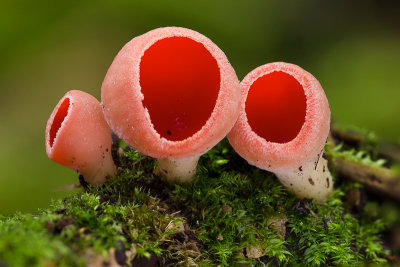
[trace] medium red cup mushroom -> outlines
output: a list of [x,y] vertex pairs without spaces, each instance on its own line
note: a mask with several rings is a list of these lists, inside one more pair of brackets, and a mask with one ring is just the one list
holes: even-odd
[[194,175],[199,157],[221,140],[232,128],[238,116],[240,100],[240,88],[238,78],[223,52],[208,38],[193,30],[175,27],[167,27],[153,30],[133,39],[125,45],[115,58],[106,75],[102,85],[102,101],[105,118],[115,133],[135,149],[158,160],[158,170],[168,181],[190,181]]
[[73,90],[66,93],[54,109],[47,123],[45,136],[46,142],[46,151],[49,158],[58,163],[77,171],[83,175],[85,181],[93,185],[98,185],[105,182],[107,176],[114,176],[116,172],[116,168],[111,155],[111,147],[112,141],[111,134],[111,130],[105,121],[101,106],[98,100],[85,92]]
[[234,127],[228,135],[228,139],[235,150],[239,154],[251,164],[263,169],[274,172],[282,183],[299,197],[313,198],[317,201],[323,201],[333,188],[332,178],[327,166],[327,161],[324,157],[323,151],[330,128],[330,111],[328,101],[320,84],[312,75],[296,65],[280,62],[261,66],[250,72],[241,83],[242,99],[239,117]]

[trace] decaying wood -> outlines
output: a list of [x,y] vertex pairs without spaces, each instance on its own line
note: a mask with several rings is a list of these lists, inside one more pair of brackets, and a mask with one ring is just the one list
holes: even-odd
[[400,146],[397,146],[390,143],[381,143],[378,147],[378,154],[382,155],[385,158],[390,159],[394,162],[400,163]]
[[334,161],[335,169],[338,176],[358,182],[364,185],[367,189],[376,193],[393,199],[400,202],[400,176],[395,174],[389,169],[381,167],[374,167],[363,164],[362,163],[349,161],[341,158],[335,158]]
[[350,130],[343,130],[338,128],[332,127],[331,128],[331,134],[333,137],[348,143],[353,143],[357,144],[366,142],[367,140],[367,138],[365,134],[360,133],[356,131]]
[[[368,165],[361,162],[356,162],[337,157],[338,158],[333,159],[336,172],[338,177],[352,180],[360,183],[364,185],[366,189],[382,196],[387,197],[400,202],[400,175],[385,167],[377,167]],[[366,136],[354,131],[345,131],[334,128],[331,129],[331,134],[328,139],[331,143],[337,143],[344,142],[352,144],[360,144],[367,141]],[[377,145],[377,153],[384,156],[394,162],[400,162],[400,146],[387,143],[381,143]]]
[[[332,140],[339,140],[349,144],[358,145],[368,142],[366,135],[356,131],[350,130],[344,130],[333,127],[331,129],[331,135]],[[379,140],[376,145],[376,150],[377,154],[393,162],[400,163],[400,146],[390,142]]]

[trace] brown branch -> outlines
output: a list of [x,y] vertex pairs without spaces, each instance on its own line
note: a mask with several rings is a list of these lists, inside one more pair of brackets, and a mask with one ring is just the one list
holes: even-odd
[[331,133],[334,138],[338,139],[347,143],[351,143],[358,144],[363,143],[367,141],[367,139],[365,135],[360,133],[356,131],[350,130],[343,130],[332,126],[331,129]]
[[[385,167],[377,167],[368,165],[361,162],[357,162],[338,157],[333,159],[333,161],[338,177],[348,179],[363,184],[366,189],[377,194],[400,202],[400,175]],[[358,132],[349,130],[349,132],[332,127],[328,140],[333,144],[343,142],[356,146],[360,146],[362,143],[369,142],[366,136]],[[400,162],[400,146],[393,144],[379,142],[376,147],[378,155],[385,155],[385,158],[394,161]]]
[[335,158],[334,161],[335,169],[338,176],[344,178],[354,181],[358,182],[364,185],[368,190],[378,194],[395,200],[400,202],[400,176],[393,173],[390,169],[382,167],[377,167],[369,166],[359,162],[355,162],[351,161],[341,158]]
[[[352,130],[343,130],[335,127],[331,127],[331,136],[332,138],[354,146],[359,146],[363,144],[368,142],[368,139],[365,134]],[[395,162],[400,163],[400,145],[386,141],[378,140],[376,146],[376,151],[378,155],[390,161],[391,162]]]
[[400,163],[400,146],[385,142],[382,142],[382,143],[378,145],[378,149],[377,150],[378,154],[383,156],[383,157],[391,160],[394,162]]

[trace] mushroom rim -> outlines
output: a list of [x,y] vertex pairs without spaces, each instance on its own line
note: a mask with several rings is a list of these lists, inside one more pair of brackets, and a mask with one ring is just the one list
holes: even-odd
[[[53,155],[53,151],[57,149],[57,143],[58,145],[57,138],[62,134],[65,124],[68,120],[71,115],[73,106],[75,101],[74,100],[72,95],[71,97],[71,92],[76,91],[74,90],[67,92],[59,101],[53,110],[53,111],[47,123],[46,128],[46,150],[49,157]],[[64,102],[67,98],[68,100],[68,107],[66,111],[66,114],[60,124],[60,125],[55,133],[54,137],[52,139],[51,132],[51,131],[53,127],[54,121],[59,112],[60,108],[64,103]]]
[[[177,27],[167,27],[155,29],[133,39],[124,46],[116,58],[121,54],[121,60],[125,60],[130,73],[126,81],[118,81],[124,83],[128,82],[130,88],[136,88],[132,90],[121,89],[127,94],[127,102],[131,103],[131,108],[124,108],[124,111],[131,113],[135,112],[136,116],[130,115],[126,119],[131,121],[130,125],[119,126],[112,122],[112,117],[117,117],[111,114],[110,109],[107,105],[113,101],[102,101],[103,109],[106,115],[106,120],[112,128],[118,128],[117,134],[124,139],[130,140],[132,146],[143,153],[156,158],[168,157],[172,159],[186,158],[205,153],[220,141],[233,127],[239,113],[240,97],[240,90],[239,81],[233,68],[230,64],[223,51],[207,37],[195,31],[189,29]],[[143,96],[140,84],[140,63],[146,50],[158,41],[170,37],[185,37],[201,44],[210,54],[215,60],[218,68],[220,81],[219,90],[214,107],[209,117],[199,131],[185,139],[177,141],[172,141],[164,138],[156,131],[152,122],[148,111],[143,104]],[[144,129],[134,129],[135,122],[142,122],[140,127]],[[134,136],[141,135],[140,139],[142,144],[136,141]],[[205,136],[210,137],[208,141],[201,137]],[[106,85],[106,90],[110,90],[109,85]],[[135,54],[127,54],[128,51]],[[151,145],[143,145],[147,143]]]
[[[189,142],[194,139],[199,138],[196,136],[201,136],[204,129],[210,127],[216,123],[214,117],[216,116],[215,113],[219,106],[223,106],[221,102],[221,95],[223,94],[222,90],[224,81],[222,75],[221,67],[221,63],[213,52],[209,44],[203,41],[213,42],[204,35],[205,39],[200,36],[193,36],[180,32],[175,33],[177,34],[172,34],[165,36],[161,36],[154,38],[143,47],[140,52],[137,66],[135,66],[138,74],[137,78],[138,86],[138,91],[141,97],[141,108],[144,112],[147,121],[148,121],[151,131],[156,135],[157,139],[164,143],[172,145],[177,145],[182,143]],[[148,110],[143,103],[144,96],[142,92],[142,88],[140,84],[140,66],[144,55],[147,50],[156,43],[161,40],[174,37],[180,37],[187,38],[200,44],[206,49],[215,60],[217,64],[219,75],[220,81],[218,93],[216,101],[213,109],[209,118],[200,129],[200,130],[195,133],[187,138],[177,141],[172,141],[165,138],[161,136],[155,128],[151,120]],[[200,35],[199,33],[185,28],[175,27],[163,27],[165,28],[160,28],[150,31],[151,32],[156,31],[160,29],[172,29],[172,28],[188,30],[196,35]]]
[[[260,66],[248,73],[241,83],[242,97],[239,117],[232,131],[228,136],[230,142],[238,153],[242,155],[250,155],[250,157],[243,157],[252,164],[264,169],[272,169],[277,170],[289,168],[294,164],[302,164],[310,160],[318,154],[323,148],[329,132],[330,116],[329,106],[324,92],[318,81],[314,76],[298,66],[290,63],[280,62],[275,62]],[[285,143],[280,143],[268,141],[253,131],[248,121],[245,109],[245,105],[249,89],[256,80],[275,71],[280,71],[290,75],[299,82],[303,88],[306,99],[306,111],[304,123],[296,136],[291,140]],[[262,155],[255,156],[251,156],[250,151],[257,151]],[[314,110],[321,110],[321,114],[315,114]],[[247,147],[238,148],[238,143]],[[327,116],[329,121],[325,121]]]

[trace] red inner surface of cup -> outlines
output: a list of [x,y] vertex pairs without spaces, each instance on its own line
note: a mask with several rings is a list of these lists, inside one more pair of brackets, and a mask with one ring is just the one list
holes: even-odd
[[254,132],[261,137],[270,142],[282,143],[286,143],[292,140],[297,136],[305,121],[306,112],[307,106],[305,93],[303,88],[297,80],[291,75],[281,71],[275,71],[261,77],[254,81],[249,90],[245,105],[245,110],[249,125]]
[[200,43],[186,37],[170,37],[158,41],[148,48],[141,59],[140,68],[140,82],[142,94],[144,95],[143,104],[148,110],[152,124],[160,136],[172,141],[181,141],[191,136],[201,129],[209,118],[215,106],[220,87],[220,71],[215,59],[207,49]]
[[50,146],[52,147],[56,136],[58,131],[61,126],[61,125],[68,113],[69,108],[70,104],[70,100],[67,96],[60,105],[58,109],[51,125],[50,134]]

